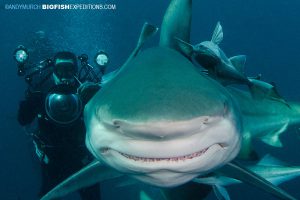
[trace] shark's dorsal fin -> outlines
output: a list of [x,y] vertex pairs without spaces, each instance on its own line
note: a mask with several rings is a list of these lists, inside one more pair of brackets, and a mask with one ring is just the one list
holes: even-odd
[[230,200],[230,197],[226,189],[226,188],[223,187],[218,185],[214,185],[213,188],[213,190],[218,200]]
[[58,185],[44,196],[40,199],[43,200],[49,200],[57,198],[62,197],[79,189],[85,187],[95,184],[95,183],[100,182],[111,179],[121,177],[122,175],[114,170],[105,166],[98,161],[93,162],[74,174]]
[[274,157],[269,154],[266,154],[257,164],[257,165],[264,166],[288,166],[290,165]]
[[177,42],[179,48],[181,52],[183,52],[186,56],[191,57],[193,53],[194,49],[194,47],[190,44],[178,38],[175,38],[175,39]]
[[263,178],[257,174],[249,170],[238,163],[236,162],[230,162],[220,169],[218,171],[220,172],[225,176],[239,180],[245,183],[249,184],[265,191],[281,199],[290,200],[295,200],[297,199],[293,197],[283,190],[275,185],[274,185]]
[[190,42],[191,21],[192,15],[192,0],[171,0],[169,5],[165,13],[161,27],[160,36],[159,46],[164,47],[173,48],[171,49],[179,50],[177,43],[174,39],[176,37],[180,38],[185,41]]
[[222,27],[220,23],[221,22],[217,22],[217,24],[213,33],[211,41],[212,42],[218,45],[222,42],[223,38],[223,32]]
[[246,56],[244,55],[237,55],[239,56],[234,56],[230,58],[229,59],[232,64],[240,73],[244,74],[245,69],[244,71],[246,60]]

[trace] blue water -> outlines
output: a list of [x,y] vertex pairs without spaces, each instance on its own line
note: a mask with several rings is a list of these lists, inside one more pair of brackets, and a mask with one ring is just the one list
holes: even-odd
[[[16,75],[16,65],[12,58],[12,53],[17,45],[25,43],[30,39],[35,31],[44,29],[56,50],[69,50],[78,54],[86,53],[91,57],[100,49],[107,51],[111,59],[109,70],[121,66],[135,45],[142,24],[146,21],[159,26],[169,1],[135,0],[104,1],[88,0],[67,1],[49,0],[45,1],[21,0],[17,1],[9,0],[0,0],[0,65],[1,69],[0,78],[1,99],[0,110],[1,125],[0,154],[0,199],[7,200],[35,200],[39,187],[40,181],[38,160],[34,157],[30,138],[26,136],[16,120],[18,103],[23,97],[26,86],[23,79]],[[287,0],[283,1],[273,0],[229,0],[225,1],[209,0],[193,0],[193,15],[191,39],[193,43],[210,39],[213,30],[217,21],[221,21],[224,31],[224,40],[220,46],[228,56],[243,54],[248,56],[246,67],[247,74],[254,76],[261,72],[265,81],[273,81],[277,84],[279,92],[288,100],[300,100],[300,66],[299,62],[300,48],[300,0]],[[4,4],[13,2],[34,3],[73,2],[80,3],[104,2],[116,4],[117,10],[86,11],[39,11],[4,10]],[[300,165],[299,139],[296,127],[292,127],[283,137],[284,148],[280,149],[271,148],[257,142],[257,147],[260,152],[268,151],[280,158],[294,165]],[[275,199],[245,184],[229,187],[229,191],[233,200],[240,199]],[[136,194],[134,187],[124,188],[114,188],[112,183],[107,183],[104,187],[103,194],[106,199],[132,199]],[[296,197],[300,198],[300,178],[280,186]],[[155,45],[158,40],[156,36],[148,45]],[[71,195],[67,199],[76,199],[77,195]],[[215,199],[214,195],[210,195],[207,199]]]

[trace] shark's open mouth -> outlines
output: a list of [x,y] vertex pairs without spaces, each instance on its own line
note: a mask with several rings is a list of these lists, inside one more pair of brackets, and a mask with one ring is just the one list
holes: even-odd
[[[196,152],[182,156],[174,157],[157,158],[151,157],[143,157],[131,155],[117,151],[116,152],[126,158],[134,161],[151,162],[158,162],[163,161],[174,162],[190,160],[201,156],[207,152],[210,147],[215,146],[213,145],[209,147],[208,147]],[[107,148],[103,148],[101,151],[101,153],[106,153],[113,149]],[[225,148],[226,145],[224,144],[215,144],[223,148]]]

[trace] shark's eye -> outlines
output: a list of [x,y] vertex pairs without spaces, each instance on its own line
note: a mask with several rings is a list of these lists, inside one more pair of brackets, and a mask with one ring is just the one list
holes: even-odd
[[204,45],[202,44],[198,44],[196,47],[197,50],[203,49],[204,47]]
[[120,128],[121,124],[122,123],[118,120],[113,120],[113,126],[116,128]]

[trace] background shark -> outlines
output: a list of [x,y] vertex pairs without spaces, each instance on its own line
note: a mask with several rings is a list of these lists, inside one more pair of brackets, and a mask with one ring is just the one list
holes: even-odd
[[[175,42],[170,38],[169,42],[161,44],[161,46],[148,49],[142,52],[125,64],[120,72],[104,85],[101,91],[90,101],[85,110],[85,120],[87,127],[86,144],[95,157],[100,161],[122,173],[133,177],[144,182],[161,187],[171,187],[178,186],[190,181],[195,177],[218,171],[226,176],[232,177],[252,184],[282,199],[295,199],[258,175],[248,170],[235,162],[231,162],[239,153],[244,138],[244,134],[248,132],[259,133],[262,127],[273,128],[272,117],[278,117],[275,126],[285,117],[289,120],[289,124],[299,123],[299,104],[292,104],[291,109],[279,102],[266,107],[269,102],[252,101],[248,93],[224,87],[214,80],[199,72],[191,62],[172,47]],[[259,120],[261,112],[269,120]],[[183,0],[173,0],[170,5],[177,1],[191,3],[191,1]],[[170,36],[170,34],[161,34],[161,39]],[[171,37],[176,36],[176,31],[171,30]],[[96,180],[90,176],[85,176],[86,180]],[[176,9],[170,9],[175,16],[177,16]],[[88,174],[88,169],[81,171]],[[175,27],[170,25],[169,29]],[[254,125],[259,125],[257,129]]]
[[181,39],[177,37],[175,38],[178,44],[177,48],[193,61],[199,64],[206,69],[209,76],[219,81],[222,85],[241,84],[247,84],[251,92],[252,97],[257,99],[261,99],[268,98],[274,100],[280,101],[286,103],[284,99],[279,94],[275,86],[261,80],[261,74],[256,78],[251,78],[246,76],[245,71],[246,55],[241,55],[235,56],[228,58],[224,52],[219,46],[223,39],[223,30],[220,22],[218,22],[213,33],[211,41],[204,41],[196,45],[192,45]]
[[[254,164],[246,164],[247,168],[256,173],[260,175],[272,183],[278,185],[282,183],[290,180],[296,177],[300,176],[300,166],[291,166],[269,155],[265,155],[258,163]],[[194,181],[199,183],[212,185],[216,195],[219,200],[224,199],[229,200],[230,198],[228,193],[224,187],[234,184],[242,183],[238,180],[230,178],[221,175],[216,174],[215,176],[211,176],[207,178],[194,179]]]
[[205,41],[200,43],[196,45],[192,45],[188,43],[180,38],[176,37],[180,50],[187,56],[203,67],[208,70],[208,74],[216,79],[225,85],[237,83],[250,84],[249,79],[244,75],[244,70],[246,59],[246,55],[240,55],[228,58],[223,51],[219,46],[223,39],[223,30],[220,22],[218,22],[213,33],[211,41]]

